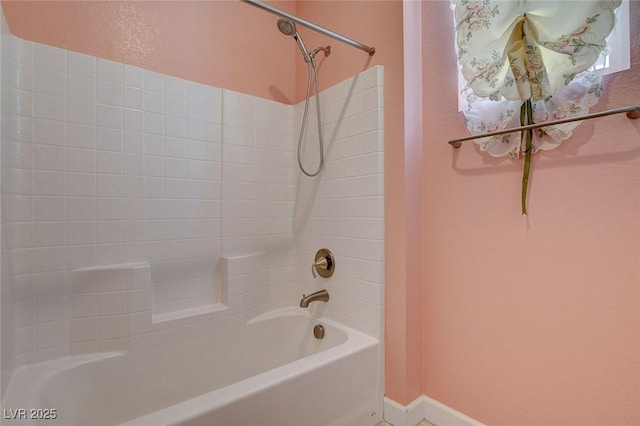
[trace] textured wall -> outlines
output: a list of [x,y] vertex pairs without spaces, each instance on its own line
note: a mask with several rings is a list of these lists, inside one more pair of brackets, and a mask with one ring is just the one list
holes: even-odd
[[[57,1],[17,1],[1,3],[12,34],[25,39],[127,64],[213,86],[225,88],[287,103],[294,103],[294,50],[298,48],[293,41],[279,32],[276,27],[276,17],[249,5],[236,1],[120,1],[79,2]],[[289,1],[273,1],[279,8],[293,12],[296,4]]]
[[[521,160],[487,158],[470,144],[454,152],[446,140],[467,134],[462,117],[457,111],[454,36],[449,2],[423,4],[424,194],[424,380],[425,394],[489,425],[555,425],[640,424],[640,257],[640,191],[640,120],[633,121],[620,114],[583,123],[559,149],[534,156],[529,196],[529,216],[520,215]],[[640,97],[640,2],[631,2],[632,69],[606,77],[604,95],[595,110],[638,104]]]

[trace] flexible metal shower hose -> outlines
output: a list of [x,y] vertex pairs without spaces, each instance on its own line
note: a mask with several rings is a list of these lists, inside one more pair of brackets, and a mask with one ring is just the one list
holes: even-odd
[[[308,80],[305,105],[304,114],[299,137],[297,155],[298,163],[301,171],[308,177],[314,177],[318,175],[322,169],[324,161],[323,154],[323,143],[320,107],[320,95],[317,69],[313,59],[307,62],[308,68]],[[315,88],[317,117],[319,141],[319,148],[320,160],[319,165],[316,171],[312,173],[306,171],[302,163],[302,149],[307,120],[309,102],[311,93],[312,74],[315,81]]]

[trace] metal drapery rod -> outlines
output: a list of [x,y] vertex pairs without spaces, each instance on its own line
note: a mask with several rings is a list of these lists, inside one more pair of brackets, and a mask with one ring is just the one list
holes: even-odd
[[615,114],[626,113],[627,117],[631,119],[636,119],[640,118],[640,106],[635,105],[613,109],[605,111],[588,114],[582,116],[541,123],[537,123],[514,128],[511,128],[493,132],[453,139],[448,142],[450,144],[455,148],[461,148],[462,142],[471,140],[500,135],[532,129],[540,128],[560,124],[591,119]]
[[239,0],[247,3],[276,15],[277,15],[295,22],[301,25],[345,43],[357,48],[366,52],[371,56],[375,54],[375,47],[370,47],[356,41],[341,35],[327,29],[311,22],[298,17],[275,7],[258,0]]

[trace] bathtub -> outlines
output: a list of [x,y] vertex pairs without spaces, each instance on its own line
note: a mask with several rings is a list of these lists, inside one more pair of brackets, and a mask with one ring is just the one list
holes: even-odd
[[[296,308],[288,308],[267,313],[237,327],[238,318],[204,322],[155,332],[132,338],[127,351],[77,355],[23,367],[13,374],[3,405],[3,424],[85,426],[127,425],[138,426],[180,425],[189,426],[283,426],[374,425],[380,418],[381,393],[379,383],[380,343],[374,338],[324,318],[312,318],[308,311]],[[314,338],[312,330],[316,324],[323,324],[325,336],[321,341]],[[37,419],[48,414],[49,420]]]

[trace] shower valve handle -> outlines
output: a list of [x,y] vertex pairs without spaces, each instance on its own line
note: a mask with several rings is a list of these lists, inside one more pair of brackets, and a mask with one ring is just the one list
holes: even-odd
[[322,269],[324,270],[328,269],[328,263],[327,258],[322,258],[312,264],[312,274],[314,278],[317,278],[316,270],[318,269]]
[[319,275],[324,278],[328,278],[333,274],[335,267],[335,261],[333,256],[331,252],[327,249],[320,249],[316,254],[314,263],[313,263],[311,268],[313,277],[315,278]]

